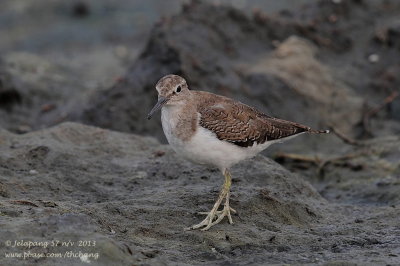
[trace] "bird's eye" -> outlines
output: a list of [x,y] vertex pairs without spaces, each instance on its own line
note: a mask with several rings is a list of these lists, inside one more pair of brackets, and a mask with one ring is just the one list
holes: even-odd
[[176,92],[180,92],[181,90],[181,86],[179,86],[176,88]]

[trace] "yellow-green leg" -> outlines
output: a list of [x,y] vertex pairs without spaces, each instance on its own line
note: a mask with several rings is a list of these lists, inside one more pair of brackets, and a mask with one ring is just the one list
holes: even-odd
[[[224,171],[225,181],[221,190],[218,198],[216,202],[210,212],[202,212],[199,214],[207,214],[206,218],[201,222],[197,224],[185,229],[186,230],[190,230],[202,228],[203,231],[208,230],[212,226],[219,223],[225,216],[227,216],[230,224],[234,224],[231,216],[231,212],[236,213],[236,211],[229,206],[230,189],[232,181],[231,180],[231,175],[227,169]],[[218,209],[221,203],[225,197],[224,209],[219,212]]]

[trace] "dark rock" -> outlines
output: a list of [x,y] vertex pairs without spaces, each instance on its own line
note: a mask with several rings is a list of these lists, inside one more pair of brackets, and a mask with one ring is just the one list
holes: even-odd
[[[108,90],[102,91],[93,96],[82,116],[75,114],[86,123],[121,131],[152,135],[164,140],[157,118],[146,122],[146,117],[156,98],[155,83],[164,75],[172,73],[182,75],[186,78],[191,89],[202,89],[231,97],[258,108],[262,111],[286,119],[309,124],[311,126],[323,125],[326,120],[336,124],[339,119],[347,130],[355,124],[361,108],[361,100],[354,101],[354,97],[339,84],[335,83],[328,71],[315,69],[325,73],[317,75],[322,78],[315,80],[309,79],[305,81],[305,87],[290,81],[299,73],[294,68],[292,54],[303,56],[305,70],[315,59],[315,49],[312,44],[305,42],[296,50],[299,38],[291,38],[276,56],[278,60],[286,61],[285,65],[274,67],[274,63],[268,66],[266,71],[263,66],[253,70],[251,66],[263,64],[260,60],[270,55],[273,50],[272,43],[277,40],[284,41],[293,34],[308,37],[296,25],[304,22],[295,22],[281,25],[279,20],[269,19],[263,24],[248,18],[238,10],[223,6],[216,8],[212,5],[194,1],[189,4],[181,14],[161,21],[153,28],[150,38],[144,50],[123,79]],[[354,107],[353,115],[349,120],[348,111],[345,116],[341,116],[338,102]],[[327,108],[326,100],[333,109],[324,114],[315,112],[316,106]],[[322,88],[319,92],[320,98],[314,97],[316,93],[312,88]],[[291,108],[281,108],[284,101]],[[332,39],[341,41],[339,37],[335,35]],[[334,111],[339,116],[331,117]],[[316,76],[310,69],[308,74]],[[337,96],[330,94],[336,90]]]
[[16,104],[20,104],[22,101],[22,96],[20,92],[16,89],[11,78],[11,77],[4,69],[3,63],[0,60],[0,108],[10,111],[11,111],[13,106]]

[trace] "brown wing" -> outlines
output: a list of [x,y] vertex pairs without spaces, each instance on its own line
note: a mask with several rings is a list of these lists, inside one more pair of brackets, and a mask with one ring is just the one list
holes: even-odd
[[199,106],[198,110],[200,114],[200,125],[216,134],[218,139],[227,141],[239,146],[244,147],[252,146],[256,142],[259,144],[268,141],[281,139],[304,132],[309,131],[313,133],[317,132],[306,126],[292,122],[279,119],[268,116],[247,105],[227,99],[222,102],[207,102]]

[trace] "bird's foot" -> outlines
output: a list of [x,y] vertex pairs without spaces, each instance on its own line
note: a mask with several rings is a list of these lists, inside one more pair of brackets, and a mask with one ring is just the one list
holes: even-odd
[[[231,212],[236,214],[236,211],[229,206],[230,191],[231,181],[231,176],[228,170],[225,168],[224,174],[225,178],[225,182],[217,200],[210,212],[201,213],[207,215],[205,219],[200,223],[184,229],[189,230],[200,229],[200,227],[203,232],[207,230],[212,226],[219,223],[225,216],[227,216],[230,224],[234,224],[231,216]],[[219,206],[225,197],[225,201],[224,208],[220,211],[218,211]]]
[[234,224],[231,216],[231,212],[236,214],[236,210],[235,210],[228,205],[224,205],[224,206],[223,210],[219,211],[218,211],[214,208],[209,212],[199,212],[199,214],[207,215],[205,219],[201,222],[200,223],[184,229],[187,230],[192,230],[202,228],[201,230],[204,231],[208,230],[210,227],[214,225],[219,223],[226,216],[227,216],[230,224]]

